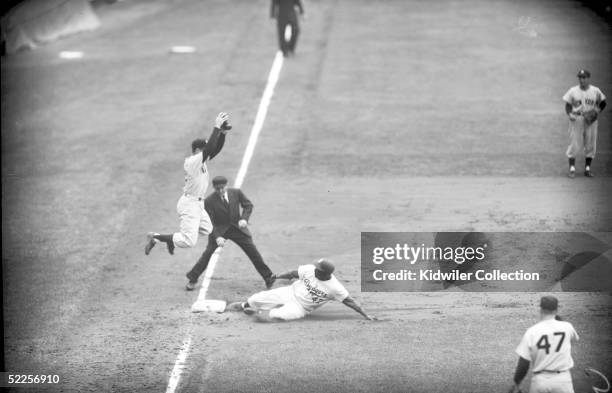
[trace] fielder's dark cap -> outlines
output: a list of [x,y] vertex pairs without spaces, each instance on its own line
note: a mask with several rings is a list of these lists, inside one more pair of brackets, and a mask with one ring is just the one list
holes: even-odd
[[192,152],[196,152],[195,151],[197,148],[204,149],[207,144],[207,140],[205,139],[196,139],[192,141]]
[[328,260],[323,258],[318,260],[315,264],[315,268],[320,271],[324,273],[326,275],[331,275],[335,269],[335,266]]
[[540,305],[541,309],[551,311],[556,311],[558,308],[558,300],[556,297],[552,296],[544,296],[541,298]]
[[588,70],[582,69],[577,73],[577,77],[581,77],[590,78],[591,76],[590,72]]
[[217,176],[213,178],[212,183],[214,187],[222,185],[227,185],[228,181],[226,177],[222,176]]

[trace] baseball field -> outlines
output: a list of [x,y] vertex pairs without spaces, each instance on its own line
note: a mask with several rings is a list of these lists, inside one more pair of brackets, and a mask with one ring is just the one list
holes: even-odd
[[[191,313],[198,291],[185,292],[186,274],[207,245],[202,238],[194,249],[178,249],[172,257],[161,244],[145,257],[143,250],[147,231],[169,233],[178,230],[176,203],[183,190],[183,161],[194,138],[208,137],[218,111],[229,111],[233,125],[222,152],[209,164],[210,173],[236,179],[277,50],[276,31],[267,0],[127,0],[95,7],[103,26],[2,59],[2,250],[4,371],[19,374],[58,374],[60,383],[11,389],[15,391],[82,392],[499,392],[509,389],[518,357],[513,353],[525,330],[538,321],[538,301],[543,292],[480,292],[454,287],[434,292],[361,292],[361,232],[583,232],[612,246],[612,146],[610,105],[601,113],[593,179],[582,176],[584,157],[578,157],[576,179],[566,177],[567,118],[561,96],[577,82],[576,72],[583,67],[592,72],[591,82],[612,98],[611,28],[591,10],[574,1],[447,0],[431,1],[304,0],[305,15],[295,56],[284,59],[242,188],[255,206],[250,222],[255,243],[273,271],[280,273],[325,256],[336,262],[336,277],[377,321],[368,321],[339,302],[326,305],[301,321],[264,325],[239,312]],[[575,391],[585,393],[598,381],[582,372],[588,366],[612,376],[612,292],[556,292],[564,318],[573,323],[582,340],[573,347]],[[230,242],[219,258],[205,298],[239,301],[264,288],[264,283],[240,248]],[[602,274],[592,286],[609,289],[612,277]],[[61,59],[61,51],[82,51],[82,59]],[[175,45],[194,46],[194,53],[170,53]],[[498,249],[520,249],[521,245],[500,243]],[[609,263],[612,253],[609,249],[601,258]]]

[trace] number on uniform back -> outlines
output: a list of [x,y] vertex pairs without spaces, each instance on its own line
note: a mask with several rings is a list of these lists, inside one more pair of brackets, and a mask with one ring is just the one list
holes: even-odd
[[[541,338],[537,341],[536,346],[539,349],[545,350],[545,354],[549,354],[551,345],[549,342],[548,335],[547,336],[546,334],[541,336]],[[565,336],[565,332],[556,332],[552,334],[555,336],[560,336],[560,338],[558,342],[556,347],[555,352],[559,352],[561,348],[564,341]]]

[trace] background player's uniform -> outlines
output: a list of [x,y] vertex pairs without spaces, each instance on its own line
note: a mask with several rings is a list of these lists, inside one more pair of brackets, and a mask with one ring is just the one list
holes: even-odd
[[529,393],[574,393],[570,371],[574,364],[571,354],[571,341],[580,339],[571,323],[548,318],[539,322],[527,330],[516,350],[517,355],[532,362],[532,378]]
[[[297,7],[300,13],[303,14],[304,12],[303,6],[300,0],[272,0],[271,5],[271,16],[277,18],[277,31],[280,51],[281,50],[286,57],[288,53],[293,53],[296,47],[299,34],[299,23],[295,8]],[[291,28],[291,38],[287,41],[284,33],[289,25]]]
[[572,114],[576,116],[575,120],[569,119],[569,129],[570,143],[565,154],[569,158],[575,158],[580,151],[584,150],[585,157],[594,158],[596,151],[597,132],[598,122],[597,120],[590,124],[586,124],[582,113],[594,109],[599,109],[599,104],[607,98],[605,96],[597,86],[589,85],[586,90],[582,90],[578,84],[570,88],[563,97],[564,101],[572,106]]
[[249,305],[255,309],[270,310],[270,317],[285,320],[289,320],[302,318],[324,304],[332,300],[343,301],[350,295],[345,288],[336,278],[332,273],[330,280],[322,281],[315,277],[315,265],[303,265],[298,267],[298,279],[291,285],[257,293],[251,296],[248,300]]

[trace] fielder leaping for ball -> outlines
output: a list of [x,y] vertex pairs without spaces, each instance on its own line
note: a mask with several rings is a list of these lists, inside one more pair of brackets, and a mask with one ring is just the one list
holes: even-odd
[[321,306],[332,300],[336,300],[351,308],[368,320],[376,320],[376,318],[367,314],[362,308],[349,294],[345,288],[332,273],[335,268],[331,262],[325,259],[320,259],[317,263],[299,266],[298,269],[274,276],[279,279],[298,279],[290,285],[256,293],[248,298],[246,302],[238,302],[228,305],[228,310],[239,311],[241,310],[248,315],[255,315],[256,319],[263,322],[288,321],[303,318]]
[[224,112],[220,112],[215,121],[215,126],[209,139],[196,139],[191,143],[192,155],[184,159],[185,182],[182,196],[178,199],[177,209],[180,219],[180,231],[172,234],[160,234],[152,231],[147,234],[147,241],[144,252],[147,256],[158,241],[165,242],[169,253],[174,254],[175,247],[188,248],[196,246],[198,234],[207,235],[211,233],[213,226],[210,218],[204,208],[204,199],[209,181],[209,174],[206,163],[217,155],[221,150],[225,142],[225,133],[232,128],[229,122],[229,115]]

